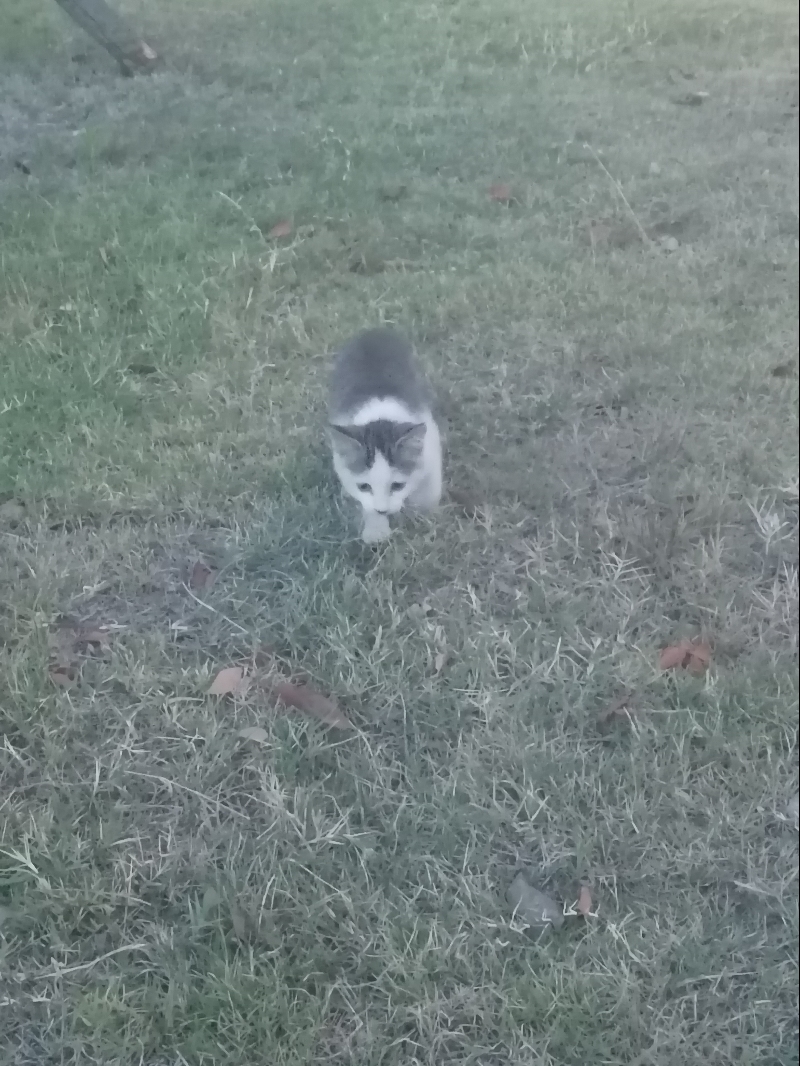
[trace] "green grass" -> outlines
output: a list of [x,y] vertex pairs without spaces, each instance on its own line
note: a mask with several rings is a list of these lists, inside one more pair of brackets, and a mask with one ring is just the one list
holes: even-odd
[[[787,1064],[797,1060],[797,831],[787,807],[797,792],[797,36],[792,4],[475,0],[120,4],[167,57],[160,73],[129,80],[50,3],[13,0],[0,11],[0,852],[0,1062],[28,1065],[406,1066]],[[447,408],[447,484],[479,501],[473,516],[449,501],[433,522],[404,522],[381,552],[362,549],[338,500],[325,454],[322,415],[328,354],[359,328],[386,320],[412,335]],[[338,700],[359,729],[342,737],[253,695],[231,703],[205,695],[216,670],[262,646]],[[589,885],[596,912],[538,938],[513,921],[504,892],[517,871],[567,906]],[[78,685],[63,691],[48,679],[48,636],[62,614],[112,627],[107,654],[83,657]],[[659,649],[698,634],[714,642],[706,676],[658,672]],[[598,728],[601,710],[628,687],[639,705],[632,727]],[[198,557],[220,568],[215,585],[192,598],[183,582]],[[516,199],[506,207],[487,195],[492,182],[510,182]],[[279,220],[293,220],[290,239],[268,237]],[[238,736],[255,724],[268,732],[262,744]],[[675,102],[706,91],[699,107]]]

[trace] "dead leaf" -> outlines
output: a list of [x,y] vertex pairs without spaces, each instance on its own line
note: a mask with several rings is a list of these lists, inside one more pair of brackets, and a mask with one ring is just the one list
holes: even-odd
[[689,640],[682,640],[679,644],[665,647],[661,652],[659,658],[659,669],[664,671],[683,666],[689,650],[690,644]]
[[192,589],[201,591],[211,586],[214,582],[218,573],[201,560],[195,562],[191,569],[189,577],[189,585]]
[[691,642],[689,653],[688,661],[685,665],[690,672],[697,675],[704,673],[708,668],[711,662],[712,650],[710,644],[706,641],[699,639]]
[[331,697],[326,696],[307,684],[296,684],[287,680],[271,681],[267,680],[267,686],[272,693],[287,705],[307,714],[330,726],[345,730],[353,730],[354,726],[340,710],[336,701]]
[[659,668],[663,671],[679,668],[683,668],[696,675],[704,674],[710,664],[712,653],[711,645],[705,640],[697,638],[692,641],[685,639],[676,644],[662,649],[659,658]]
[[785,805],[785,815],[788,821],[797,829],[800,822],[800,797],[796,792]]
[[247,727],[239,731],[238,736],[243,739],[263,743],[269,741],[269,735],[266,730],[261,727],[255,726]]
[[286,219],[275,224],[269,231],[269,237],[275,239],[287,237],[292,233],[293,226],[291,222]]
[[592,905],[592,897],[589,889],[585,886],[581,886],[577,907],[578,912],[587,917],[591,913]]
[[445,651],[439,651],[434,658],[434,669],[436,674],[440,674],[448,658],[448,653]]
[[208,690],[210,695],[222,696],[241,693],[244,674],[242,667],[228,667],[220,670]]
[[559,929],[564,923],[564,915],[561,906],[550,897],[530,885],[522,873],[518,873],[506,892],[506,897],[516,916],[520,918],[529,925],[540,928],[551,926]]
[[496,202],[507,204],[511,203],[515,199],[510,185],[506,183],[493,183],[489,189],[488,193],[490,199]]

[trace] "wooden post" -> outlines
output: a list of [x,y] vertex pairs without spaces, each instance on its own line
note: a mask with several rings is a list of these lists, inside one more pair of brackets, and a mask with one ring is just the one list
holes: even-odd
[[127,76],[132,75],[135,69],[144,70],[152,69],[158,57],[154,49],[137,36],[122,18],[108,6],[105,0],[55,0],[93,39],[99,43],[117,60],[123,73]]

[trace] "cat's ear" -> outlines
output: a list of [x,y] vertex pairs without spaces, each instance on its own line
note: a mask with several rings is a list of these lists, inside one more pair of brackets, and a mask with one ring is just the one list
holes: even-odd
[[425,423],[409,424],[398,425],[398,433],[395,443],[396,452],[405,462],[416,463],[421,453],[427,428]]
[[332,448],[344,458],[347,465],[352,465],[363,456],[365,446],[364,437],[364,427],[356,426],[345,426],[329,424],[329,431]]

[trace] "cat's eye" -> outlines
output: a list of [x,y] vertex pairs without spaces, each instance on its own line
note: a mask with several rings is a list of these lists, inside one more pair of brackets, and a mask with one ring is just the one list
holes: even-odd
[[358,490],[365,493],[371,493],[372,491],[371,486],[367,483],[362,483],[357,485]]
[[401,490],[405,487],[405,482],[393,482],[390,487],[390,492],[397,492]]

